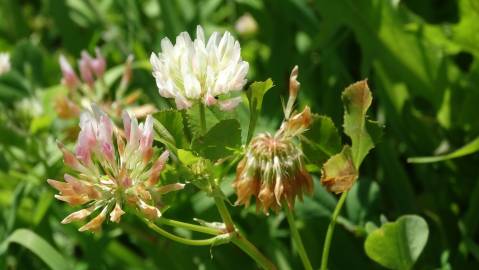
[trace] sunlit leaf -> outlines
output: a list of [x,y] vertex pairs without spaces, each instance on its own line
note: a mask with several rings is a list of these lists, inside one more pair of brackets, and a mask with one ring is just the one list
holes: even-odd
[[407,215],[400,217],[396,222],[387,222],[378,229],[369,234],[364,244],[366,253],[369,257],[383,266],[391,269],[406,270],[411,269],[419,257],[427,242],[429,233],[428,225],[422,217],[414,215]]

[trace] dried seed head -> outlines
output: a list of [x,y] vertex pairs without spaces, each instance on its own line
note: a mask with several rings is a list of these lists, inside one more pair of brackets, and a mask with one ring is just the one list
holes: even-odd
[[278,210],[285,202],[289,208],[293,208],[296,197],[302,198],[304,193],[311,194],[313,190],[313,183],[311,177],[304,167],[303,154],[291,137],[280,136],[273,136],[267,132],[254,137],[247,149],[246,155],[237,167],[237,173],[235,181],[233,185],[236,191],[238,197],[236,203],[248,205],[251,196],[256,197],[256,204],[257,210],[261,208],[266,215],[269,211],[269,209]]

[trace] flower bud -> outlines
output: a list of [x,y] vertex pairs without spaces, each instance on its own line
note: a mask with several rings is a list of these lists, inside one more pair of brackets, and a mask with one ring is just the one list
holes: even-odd
[[62,78],[62,82],[67,88],[71,90],[75,90],[79,84],[79,80],[75,72],[72,67],[67,60],[64,55],[60,55],[59,62],[63,77]]
[[95,50],[96,54],[96,58],[91,59],[90,64],[91,69],[94,73],[97,78],[101,78],[103,75],[105,71],[106,67],[106,61],[104,57],[102,55],[98,47]]
[[79,61],[79,67],[80,73],[82,80],[91,88],[95,87],[94,86],[94,80],[92,70],[92,59],[90,55],[85,51],[84,50],[81,54],[81,58]]

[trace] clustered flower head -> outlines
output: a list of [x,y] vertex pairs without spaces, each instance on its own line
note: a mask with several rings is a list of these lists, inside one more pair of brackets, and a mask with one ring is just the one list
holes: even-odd
[[291,75],[290,84],[290,96],[287,107],[285,109],[285,120],[278,131],[273,135],[269,133],[262,133],[253,138],[246,150],[246,154],[237,167],[237,171],[236,178],[233,185],[237,194],[237,199],[236,204],[243,204],[248,205],[252,195],[256,198],[256,210],[262,209],[265,214],[268,214],[270,208],[277,211],[285,204],[290,208],[293,208],[296,197],[302,198],[304,193],[311,194],[313,191],[313,183],[312,178],[304,166],[304,156],[296,140],[297,137],[307,130],[312,120],[311,112],[308,106],[300,113],[292,113],[292,107],[296,98],[299,84],[296,80],[297,74],[297,68],[296,66]]
[[240,45],[228,31],[221,36],[215,31],[206,42],[203,29],[197,25],[196,39],[192,41],[188,33],[184,32],[177,36],[175,45],[166,37],[161,42],[161,52],[157,55],[152,53],[150,60],[153,67],[153,72],[160,95],[166,98],[174,98],[177,108],[184,109],[191,107],[197,100],[208,106],[218,104],[222,110],[232,110],[241,100],[240,96],[219,102],[216,98],[221,95],[229,93],[236,90],[240,90],[244,87],[249,66],[247,62],[242,61]]
[[[123,76],[113,99],[108,99],[109,90],[106,85],[104,80],[104,76],[107,64],[105,59],[97,47],[95,57],[92,57],[88,52],[84,51],[81,53],[81,57],[78,62],[79,77],[64,55],[60,55],[59,62],[62,73],[62,83],[69,91],[67,95],[61,97],[56,100],[56,110],[60,118],[66,119],[77,118],[82,110],[87,109],[93,104],[97,104],[110,115],[120,118],[122,110],[135,102],[139,97],[140,92],[134,92],[127,96],[123,97],[124,92],[129,84],[131,79],[133,57],[131,54],[126,61]],[[130,108],[139,116],[144,116],[155,111],[151,105],[145,105],[143,106]]]
[[0,75],[9,72],[11,68],[10,59],[10,55],[7,53],[0,53]]
[[84,208],[72,213],[63,220],[64,224],[85,219],[94,213],[98,213],[78,230],[83,231],[98,231],[103,223],[107,218],[113,222],[119,222],[121,217],[125,212],[123,206],[127,205],[137,208],[146,218],[153,219],[161,217],[161,195],[171,191],[182,189],[184,185],[178,183],[158,186],[160,174],[168,159],[168,151],[163,152],[158,158],[153,158],[153,119],[149,114],[144,123],[138,124],[137,119],[124,112],[123,117],[124,130],[120,130],[114,127],[110,118],[94,105],[91,111],[82,112],[80,123],[81,130],[78,137],[75,153],[70,152],[62,144],[58,144],[64,155],[64,162],[76,173],[64,175],[64,182],[49,179],[48,183],[60,192],[55,197],[72,205],[82,206]]

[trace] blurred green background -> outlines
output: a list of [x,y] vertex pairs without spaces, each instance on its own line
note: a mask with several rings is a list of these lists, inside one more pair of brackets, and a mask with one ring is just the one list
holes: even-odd
[[[405,0],[263,0],[66,0],[21,1],[0,0],[0,51],[10,52],[14,72],[9,76],[0,77],[0,243],[18,228],[27,228],[35,232],[59,251],[74,269],[255,269],[255,264],[234,245],[205,248],[185,246],[166,240],[150,231],[133,216],[126,215],[120,225],[105,225],[102,234],[77,233],[78,224],[62,225],[58,223],[73,209],[53,199],[54,190],[45,183],[47,178],[58,178],[64,172],[60,154],[54,143],[65,123],[56,119],[52,104],[61,78],[58,60],[60,52],[75,60],[83,49],[92,52],[98,46],[107,58],[109,68],[123,63],[129,53],[134,54],[137,61],[147,61],[151,52],[158,52],[163,37],[173,38],[183,30],[192,33],[199,23],[208,32],[229,30],[240,40],[243,58],[250,63],[249,81],[272,78],[276,85],[265,98],[259,130],[275,129],[282,117],[280,98],[286,96],[289,72],[296,63],[300,68],[300,105],[310,105],[315,112],[330,115],[339,127],[342,123],[341,91],[352,82],[368,77],[374,98],[371,117],[386,125],[385,135],[361,168],[361,177],[349,196],[333,241],[329,269],[383,269],[365,255],[363,246],[366,222],[378,223],[409,213],[419,214],[427,220],[430,231],[429,241],[415,268],[420,269],[479,269],[479,156],[475,154],[431,164],[410,164],[407,157],[437,155],[450,152],[467,144],[479,136],[479,0]],[[254,209],[231,208],[236,221],[254,243],[282,269],[302,269],[299,257],[293,251],[284,215],[256,215]],[[301,232],[314,266],[318,265],[327,224],[337,198],[323,190],[315,178],[315,195],[296,205],[296,214],[302,222]],[[187,222],[196,217],[211,221],[219,219],[212,201],[191,186],[182,193],[166,216]],[[21,245],[12,243],[7,249],[0,244],[0,269],[49,269],[41,260]],[[131,89],[143,89],[143,99],[161,108],[167,105],[158,94],[153,78],[147,69],[135,69]],[[224,186],[232,201],[231,176]],[[479,144],[469,145],[470,153],[477,151]]]

